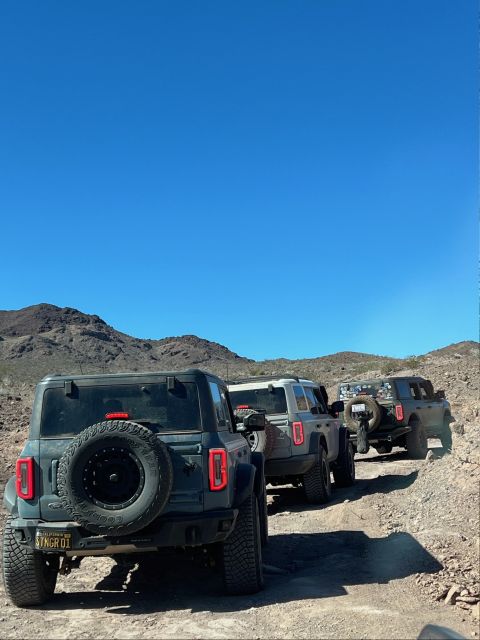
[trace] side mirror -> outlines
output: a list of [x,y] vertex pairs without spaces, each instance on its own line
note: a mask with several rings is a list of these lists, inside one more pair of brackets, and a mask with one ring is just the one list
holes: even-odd
[[437,399],[445,399],[446,397],[445,391],[443,390],[437,390],[435,393],[434,397]]
[[254,413],[256,414],[251,414],[245,417],[243,422],[246,430],[253,431],[264,431],[265,429],[266,421],[265,414],[259,413]]
[[344,402],[342,401],[337,401],[333,402],[330,408],[331,413],[338,414],[344,411]]

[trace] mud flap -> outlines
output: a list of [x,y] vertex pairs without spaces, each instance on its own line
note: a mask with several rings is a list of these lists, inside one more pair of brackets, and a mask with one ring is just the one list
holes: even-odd
[[365,454],[369,452],[368,431],[368,419],[362,419],[359,426],[357,430],[357,442],[356,444],[357,452],[361,454]]

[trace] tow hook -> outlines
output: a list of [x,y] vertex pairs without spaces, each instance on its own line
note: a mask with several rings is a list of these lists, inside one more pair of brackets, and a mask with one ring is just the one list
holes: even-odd
[[59,570],[60,575],[69,575],[73,569],[79,568],[82,558],[83,557],[78,556],[74,557],[63,557],[61,566]]

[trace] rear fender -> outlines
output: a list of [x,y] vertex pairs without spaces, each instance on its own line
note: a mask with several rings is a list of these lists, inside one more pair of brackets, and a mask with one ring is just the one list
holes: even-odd
[[341,467],[347,456],[347,452],[350,439],[350,434],[347,428],[342,425],[339,429],[339,451],[337,459],[333,462],[331,464],[332,467],[340,466]]
[[236,493],[233,506],[237,507],[245,501],[255,490],[255,485],[256,467],[252,464],[241,463],[237,465],[236,472]]
[[265,489],[265,475],[264,471],[265,461],[265,455],[261,452],[252,452],[251,456],[252,462],[256,469],[254,483],[254,490],[257,497],[261,497]]
[[309,451],[308,449],[309,454],[314,454],[318,457],[321,444],[327,451],[324,435],[318,432],[312,432],[310,436],[309,445]]
[[16,480],[15,475],[8,480],[5,488],[3,502],[5,508],[10,514],[15,516],[18,515],[18,499],[16,491]]

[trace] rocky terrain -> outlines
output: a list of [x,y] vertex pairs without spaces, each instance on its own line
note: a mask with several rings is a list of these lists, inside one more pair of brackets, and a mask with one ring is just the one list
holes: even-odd
[[[10,477],[27,431],[35,381],[54,369],[66,373],[104,371],[171,369],[199,366],[229,377],[288,371],[324,381],[332,397],[339,380],[415,373],[430,378],[437,389],[444,389],[454,414],[452,455],[445,455],[433,440],[426,461],[410,461],[399,448],[388,455],[357,456],[359,482],[351,489],[338,490],[333,503],[324,508],[305,508],[298,499],[298,489],[269,489],[271,540],[266,557],[267,589],[263,594],[240,600],[219,598],[215,577],[181,558],[182,571],[162,558],[160,567],[149,561],[121,569],[108,559],[86,560],[78,572],[60,580],[59,595],[53,604],[39,610],[17,611],[0,597],[0,637],[131,637],[286,638],[291,637],[414,638],[423,623],[430,621],[455,628],[467,637],[477,637],[480,599],[479,572],[480,417],[479,343],[465,342],[404,360],[351,352],[299,361],[277,360],[257,362],[243,358],[220,345],[192,336],[142,340],[119,333],[96,316],[48,305],[39,305],[19,311],[0,311],[0,481]],[[157,591],[148,590],[153,580]],[[203,584],[198,597],[198,580]]]

